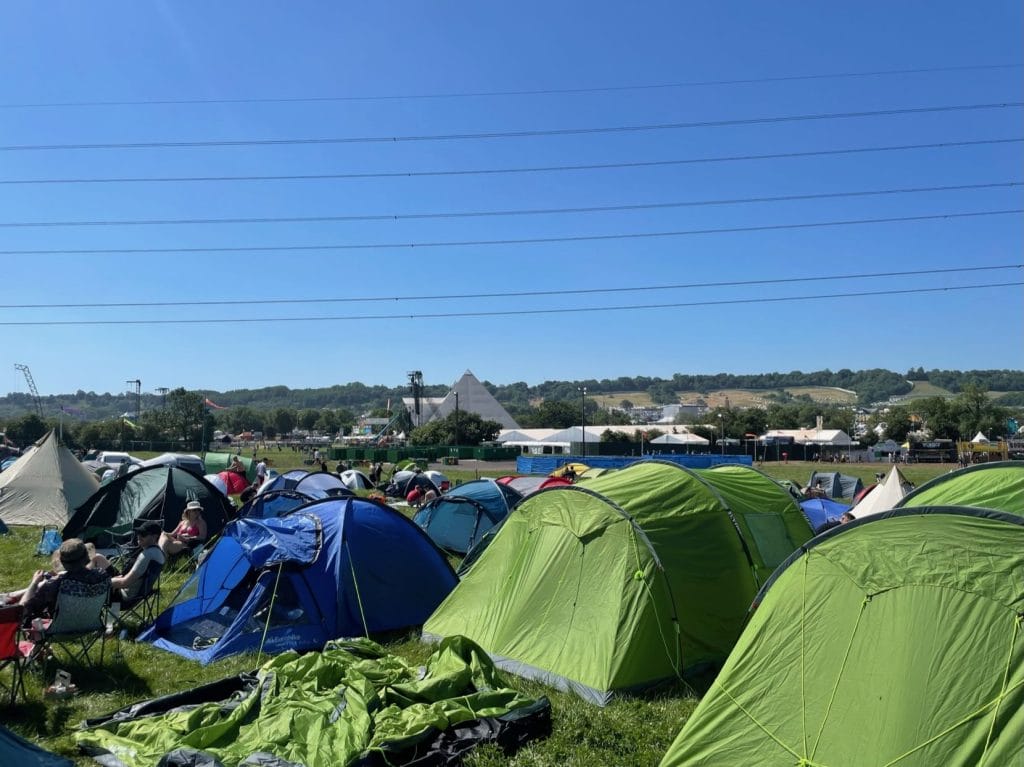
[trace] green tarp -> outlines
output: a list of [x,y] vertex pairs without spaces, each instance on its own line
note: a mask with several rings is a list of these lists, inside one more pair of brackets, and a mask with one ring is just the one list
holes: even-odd
[[[133,707],[94,722],[74,736],[80,747],[108,765],[119,763],[128,767],[151,767],[171,751],[193,753],[191,764],[239,765],[254,754],[276,757],[275,765],[301,765],[305,767],[344,767],[371,753],[383,756],[382,763],[404,763],[401,754],[460,724],[493,717],[511,717],[528,710],[549,724],[547,700],[536,701],[507,688],[485,653],[470,642],[459,636],[440,645],[422,668],[414,667],[366,638],[328,644],[322,653],[284,653],[265,663],[248,689],[224,699],[182,705],[154,715],[152,704]],[[223,688],[210,685],[223,696]]]
[[646,461],[577,485],[546,489],[527,497],[519,504],[452,593],[424,625],[425,638],[467,635],[492,655],[501,667],[574,692],[601,705],[616,691],[643,688],[709,663],[723,661],[734,643],[756,590],[791,552],[811,537],[810,525],[791,496],[775,482],[747,466],[725,466],[708,470],[690,470],[674,464]]
[[776,574],[726,664],[662,762],[662,767],[733,767],[737,765],[827,767],[941,767],[1024,765],[1024,527],[1020,517],[994,512],[949,508],[893,511],[845,525],[817,537]]

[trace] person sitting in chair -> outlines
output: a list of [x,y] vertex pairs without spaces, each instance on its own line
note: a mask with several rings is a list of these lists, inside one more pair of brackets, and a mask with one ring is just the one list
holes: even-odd
[[132,600],[139,597],[147,583],[152,583],[153,579],[150,575],[150,567],[162,568],[166,561],[166,556],[158,544],[163,531],[160,523],[150,520],[142,523],[136,530],[138,544],[141,550],[128,571],[123,575],[111,578],[112,601],[119,602]]
[[56,573],[45,570],[39,570],[35,572],[30,583],[21,595],[19,601],[25,608],[25,618],[27,622],[37,617],[52,616],[57,602],[58,593],[79,590],[86,596],[96,584],[112,580],[107,572],[89,567],[90,557],[85,545],[80,539],[72,538],[63,542],[59,549],[59,558],[64,572]]
[[183,511],[181,521],[171,533],[161,533],[159,545],[166,557],[177,554],[184,550],[193,548],[206,540],[207,536],[207,528],[206,523],[202,516],[202,503],[197,500],[190,500]]

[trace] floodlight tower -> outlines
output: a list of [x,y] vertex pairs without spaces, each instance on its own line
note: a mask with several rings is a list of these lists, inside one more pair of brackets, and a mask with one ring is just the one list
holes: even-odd
[[29,367],[26,365],[15,363],[14,367],[24,374],[29,390],[33,398],[37,413],[40,419],[44,418],[40,395],[39,394]]
[[423,372],[418,370],[407,372],[412,389],[414,405],[415,424],[418,428],[421,424],[421,399],[423,383]]

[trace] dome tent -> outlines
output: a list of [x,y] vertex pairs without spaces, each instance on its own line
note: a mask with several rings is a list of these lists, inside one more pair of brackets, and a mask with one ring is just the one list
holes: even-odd
[[942,475],[920,486],[902,498],[897,504],[897,508],[937,505],[952,505],[991,509],[1024,515],[1024,461],[1007,461],[975,465]]
[[507,485],[498,483],[491,479],[480,479],[465,483],[432,500],[415,514],[413,521],[423,529],[441,549],[463,556],[490,530],[507,517],[513,507],[522,497],[520,493]]
[[62,531],[63,538],[78,537],[105,545],[105,541],[98,539],[99,531],[115,528],[129,528],[144,520],[154,520],[160,523],[165,531],[171,532],[181,520],[181,516],[188,501],[198,500],[203,508],[202,514],[207,526],[208,539],[220,532],[233,510],[231,503],[218,489],[203,478],[183,469],[172,466],[154,466],[137,470],[117,478],[100,488],[75,510]]
[[589,701],[603,705],[617,692],[646,687],[708,664],[722,662],[738,636],[751,599],[779,562],[812,536],[809,524],[794,500],[778,484],[751,468],[736,465],[696,471],[660,461],[644,461],[580,485],[549,488],[528,496],[514,510],[456,588],[423,626],[427,640],[461,633],[482,646],[504,669],[576,692]]
[[456,577],[445,558],[424,533],[409,520],[386,505],[360,498],[330,498],[310,503],[282,517],[263,519],[241,518],[229,524],[207,558],[184,586],[175,601],[139,639],[204,664],[228,655],[262,648],[267,652],[320,649],[331,638],[359,636],[421,624],[456,584]]
[[1020,640],[1021,584],[1024,580],[1024,520],[1019,516],[975,509],[925,507],[886,512],[834,528],[812,540],[789,559],[762,590],[757,607],[726,664],[664,758],[662,767],[721,767],[748,764],[776,767],[795,765],[932,767],[936,765],[1023,764],[1024,646]]

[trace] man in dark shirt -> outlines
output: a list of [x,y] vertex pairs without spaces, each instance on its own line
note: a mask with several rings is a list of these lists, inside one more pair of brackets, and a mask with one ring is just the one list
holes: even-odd
[[84,544],[80,539],[72,538],[62,543],[59,550],[59,559],[65,571],[55,574],[50,571],[40,570],[35,572],[29,585],[20,598],[20,603],[25,606],[26,621],[37,617],[52,616],[55,608],[59,592],[74,594],[79,593],[83,596],[94,595],[96,585],[104,581],[109,590],[110,576],[107,572],[89,568],[90,557]]

